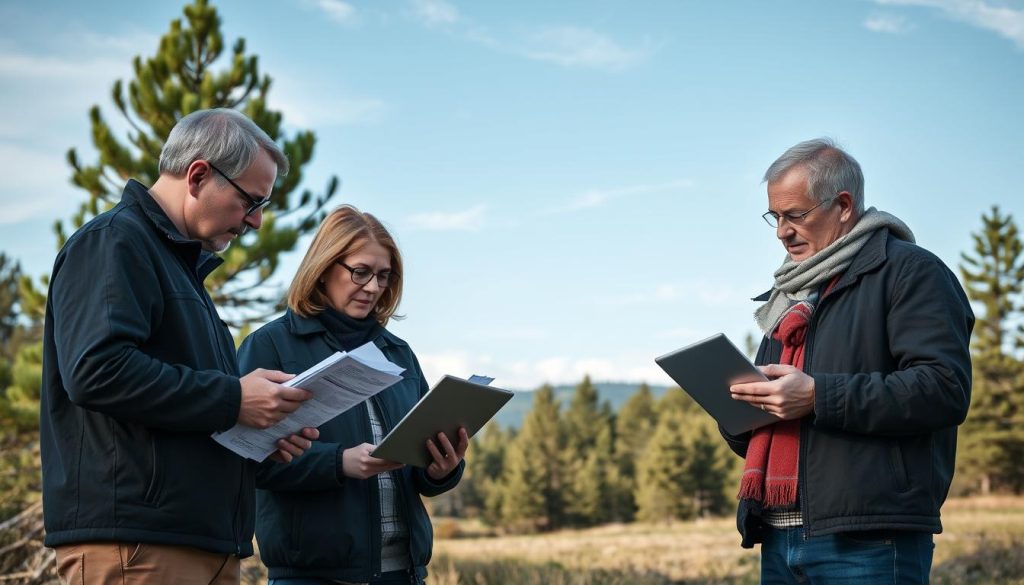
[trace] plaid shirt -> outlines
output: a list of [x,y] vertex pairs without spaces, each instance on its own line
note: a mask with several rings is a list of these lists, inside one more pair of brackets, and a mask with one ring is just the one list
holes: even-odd
[[[381,564],[380,571],[385,572],[406,569],[411,566],[411,560],[409,556],[409,532],[404,520],[396,506],[396,490],[394,472],[385,472],[377,475],[379,490],[381,529]],[[377,408],[370,400],[368,406],[369,420],[373,436],[373,443],[378,445],[384,437],[384,431]]]

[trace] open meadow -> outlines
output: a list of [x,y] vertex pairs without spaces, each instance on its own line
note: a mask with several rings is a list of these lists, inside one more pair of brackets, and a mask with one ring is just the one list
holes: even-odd
[[[577,585],[756,584],[759,565],[757,550],[741,550],[732,517],[663,524],[620,524],[575,531],[568,530],[547,534],[521,536],[480,534],[480,527],[440,518],[436,523],[440,536],[454,535],[436,540],[430,580],[434,585]],[[943,510],[944,533],[937,536],[931,583],[947,585],[1024,585],[1024,498],[996,497],[949,500]]]

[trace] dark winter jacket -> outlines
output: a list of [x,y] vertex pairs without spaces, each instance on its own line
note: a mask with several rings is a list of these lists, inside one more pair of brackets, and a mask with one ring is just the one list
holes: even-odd
[[183,238],[142,184],[129,180],[119,204],[80,227],[57,255],[51,279],[46,311],[40,425],[46,546],[99,541],[138,542],[190,546],[214,552],[250,556],[254,521],[253,467],[209,438],[212,432],[231,428],[238,418],[241,394],[232,338],[201,282],[222,261],[201,251],[200,243]]
[[[320,437],[308,451],[288,464],[263,463],[257,473],[257,520],[256,534],[262,561],[268,566],[270,578],[307,576],[361,583],[368,582],[380,566],[380,510],[377,477],[364,480],[344,477],[339,471],[339,451],[373,441],[366,402],[319,426]],[[264,367],[298,374],[342,348],[317,318],[303,318],[290,311],[251,334],[238,350],[242,372]],[[409,530],[410,558],[419,578],[425,577],[432,550],[432,527],[420,496],[434,496],[453,488],[461,478],[464,462],[440,483],[430,479],[424,469],[406,466],[395,472],[397,506]],[[386,434],[429,389],[415,356],[407,343],[380,327],[373,341],[390,361],[404,368],[403,380],[371,398],[380,413]]]
[[[815,380],[815,411],[803,421],[801,431],[798,497],[808,535],[882,529],[941,532],[939,509],[946,498],[953,474],[958,425],[965,420],[970,402],[971,372],[969,341],[975,319],[965,294],[953,273],[932,253],[881,230],[872,236],[830,293],[823,297],[813,315],[807,335],[804,370]],[[738,525],[746,548],[762,540],[764,527],[757,504],[744,501],[738,511]],[[756,357],[757,364],[778,363],[782,344],[765,337]],[[751,433],[735,436],[723,434],[738,455],[745,456]]]

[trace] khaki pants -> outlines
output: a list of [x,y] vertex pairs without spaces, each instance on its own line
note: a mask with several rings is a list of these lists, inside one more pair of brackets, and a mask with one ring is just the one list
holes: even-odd
[[170,585],[174,584],[235,585],[240,584],[240,565],[238,556],[213,553],[189,547],[140,543],[112,543],[82,543],[56,547],[57,570],[63,585]]

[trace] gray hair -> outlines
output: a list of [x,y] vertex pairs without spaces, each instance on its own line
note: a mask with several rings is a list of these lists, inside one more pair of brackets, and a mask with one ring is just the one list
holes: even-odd
[[237,177],[246,171],[253,162],[261,149],[267,152],[276,163],[278,177],[287,174],[290,165],[287,157],[278,145],[258,126],[242,113],[230,108],[216,108],[193,112],[181,118],[172,129],[162,149],[159,161],[159,173],[183,176],[191,163],[197,160],[206,160],[231,177]]
[[[822,203],[842,191],[850,192],[856,216],[861,216],[864,211],[864,180],[860,165],[854,158],[837,146],[835,142],[828,138],[819,138],[801,142],[790,148],[767,169],[763,178],[764,182],[771,183],[779,179],[789,171],[800,165],[807,170],[808,194],[816,203]],[[826,208],[831,204],[826,204],[822,206]]]

